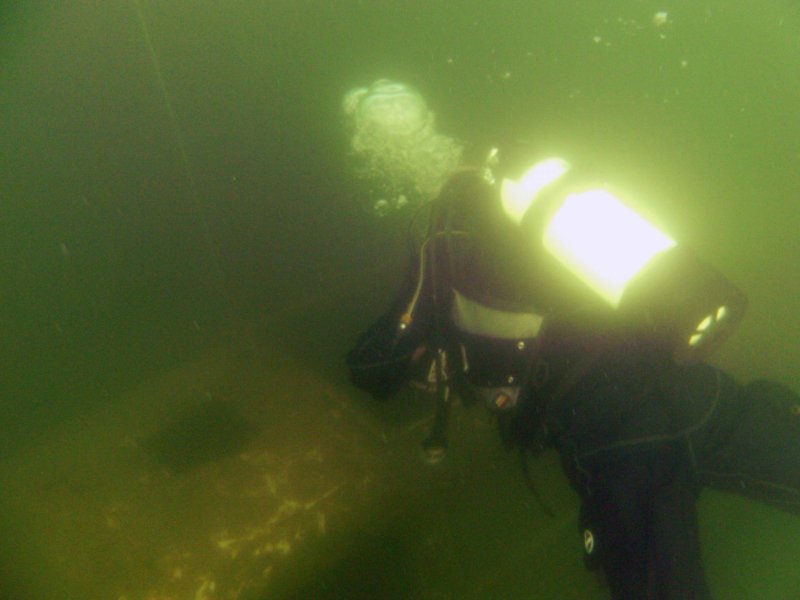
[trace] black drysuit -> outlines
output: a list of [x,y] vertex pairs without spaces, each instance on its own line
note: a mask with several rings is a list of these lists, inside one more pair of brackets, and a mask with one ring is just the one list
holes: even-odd
[[[649,339],[646,328],[630,327],[611,310],[577,308],[539,295],[540,286],[518,288],[491,266],[498,252],[481,253],[479,244],[461,252],[461,268],[442,252],[453,252],[453,245],[431,244],[429,262],[434,268],[415,270],[390,310],[361,337],[347,359],[354,384],[383,398],[412,376],[414,350],[423,345],[440,347],[449,354],[449,384],[464,389],[476,383],[485,387],[514,378],[522,384],[517,404],[498,416],[502,436],[517,447],[538,446],[544,441],[559,451],[564,470],[581,499],[580,530],[588,566],[603,568],[614,600],[666,600],[711,598],[704,579],[698,536],[696,500],[703,486],[710,485],[749,494],[800,514],[800,397],[783,385],[762,381],[740,386],[729,376],[707,364],[678,364],[660,341]],[[463,333],[452,322],[453,287],[481,302],[492,293],[495,280],[505,299],[549,305],[545,327],[536,340],[499,340]],[[472,196],[481,187],[467,176],[443,192],[443,196]],[[402,316],[416,291],[416,318],[407,327]],[[481,374],[483,381],[473,381],[480,364],[494,366],[496,377]],[[508,256],[520,255],[512,242],[499,249]],[[524,375],[518,371],[522,347],[529,367]],[[434,212],[432,232],[454,225],[438,223]],[[500,224],[478,213],[475,222]],[[438,273],[442,281],[428,281]]]

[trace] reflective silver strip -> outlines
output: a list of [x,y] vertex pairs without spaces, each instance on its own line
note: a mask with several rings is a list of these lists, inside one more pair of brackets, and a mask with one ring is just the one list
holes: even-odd
[[533,313],[511,312],[494,309],[470,300],[454,289],[453,320],[457,328],[468,333],[501,339],[525,339],[537,337],[543,322],[543,316]]

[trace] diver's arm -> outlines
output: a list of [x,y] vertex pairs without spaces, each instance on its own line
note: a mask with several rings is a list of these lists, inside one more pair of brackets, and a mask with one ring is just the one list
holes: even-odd
[[[427,340],[433,330],[432,301],[426,288],[420,292],[417,280],[419,271],[413,266],[388,310],[377,319],[358,339],[354,348],[347,353],[346,362],[349,369],[351,383],[379,399],[386,399],[411,379],[414,371],[413,364],[422,357]],[[416,296],[413,323],[405,319],[409,305]],[[416,265],[418,261],[414,260],[412,265]]]

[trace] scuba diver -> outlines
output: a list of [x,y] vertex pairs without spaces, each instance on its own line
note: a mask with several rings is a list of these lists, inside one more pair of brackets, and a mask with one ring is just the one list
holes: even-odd
[[493,150],[483,165],[456,167],[425,209],[428,216],[427,234],[412,258],[410,271],[392,306],[360,338],[346,357],[352,383],[378,398],[387,398],[408,382],[418,381],[431,388],[436,397],[435,425],[422,447],[431,463],[441,459],[447,447],[447,418],[453,395],[467,402],[482,402],[496,415],[500,434],[509,447],[534,454],[551,447],[559,453],[564,472],[581,501],[578,530],[588,568],[601,568],[614,599],[711,599],[701,561],[696,502],[702,487],[709,486],[743,493],[800,514],[800,396],[781,384],[765,381],[742,384],[704,361],[742,320],[746,298],[728,279],[630,208],[619,196],[558,157],[535,161]]

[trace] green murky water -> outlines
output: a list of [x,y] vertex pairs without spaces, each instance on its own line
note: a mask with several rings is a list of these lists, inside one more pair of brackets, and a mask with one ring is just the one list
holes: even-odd
[[[800,8],[789,2],[514,2],[367,2],[323,0],[197,3],[130,0],[107,3],[5,4],[0,10],[0,313],[0,394],[0,594],[13,599],[86,598],[606,598],[606,593],[582,567],[574,529],[575,503],[551,455],[532,467],[546,499],[559,508],[553,520],[543,515],[522,484],[517,462],[501,449],[484,415],[466,410],[456,420],[449,462],[437,471],[425,468],[414,453],[430,412],[423,399],[408,396],[378,407],[347,386],[340,358],[358,331],[381,310],[402,273],[404,228],[361,211],[363,190],[350,177],[339,108],[342,94],[381,76],[413,83],[429,101],[441,129],[465,142],[469,156],[480,156],[492,144],[519,137],[594,168],[633,192],[652,217],[730,276],[749,295],[751,312],[716,360],[739,377],[770,376],[798,387],[800,209]],[[740,499],[710,493],[700,500],[709,577],[718,599],[800,599],[800,524],[796,519]]]

